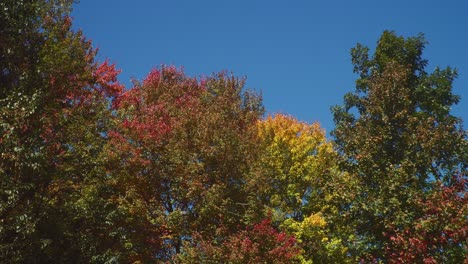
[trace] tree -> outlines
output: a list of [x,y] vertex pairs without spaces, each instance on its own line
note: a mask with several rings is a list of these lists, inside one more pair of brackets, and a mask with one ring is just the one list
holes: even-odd
[[343,262],[346,250],[343,246],[339,237],[331,231],[339,220],[337,207],[332,203],[335,189],[334,184],[342,176],[336,165],[336,153],[331,142],[327,141],[325,133],[318,123],[308,124],[286,115],[279,114],[274,117],[270,116],[258,123],[257,128],[260,141],[259,146],[261,151],[249,184],[255,199],[259,205],[255,208],[263,208],[263,218],[272,212],[272,220],[278,224],[284,231],[294,234],[303,250],[300,256],[304,262],[309,260],[314,262],[327,263]]
[[91,262],[95,257],[104,256],[110,252],[108,245],[111,241],[103,219],[106,215],[105,205],[100,197],[106,188],[104,183],[105,173],[100,154],[105,142],[104,134],[107,130],[109,115],[108,102],[120,92],[122,86],[116,82],[117,70],[106,62],[101,64],[94,61],[96,52],[80,31],[71,31],[71,21],[69,17],[71,1],[3,1],[0,5],[2,27],[0,31],[0,188],[0,256],[2,260],[11,263]]
[[252,129],[262,112],[260,97],[252,93],[243,91],[243,80],[224,73],[220,73],[200,80],[186,76],[182,71],[172,66],[164,66],[159,69],[152,70],[141,84],[137,82],[134,87],[118,98],[115,108],[118,118],[115,130],[109,133],[111,140],[108,146],[109,166],[108,171],[115,181],[112,185],[121,190],[115,198],[118,206],[134,213],[134,217],[130,218],[126,229],[136,258],[156,259],[162,261],[171,259],[183,251],[183,241],[190,240],[194,231],[207,239],[213,239],[217,236],[216,231],[221,224],[231,232],[237,231],[238,225],[243,225],[248,195],[243,187],[250,168],[249,164],[256,154],[255,145],[251,143],[256,137]]
[[287,215],[296,220],[301,220],[310,213],[322,211],[325,202],[323,190],[327,180],[327,175],[333,173],[334,151],[331,143],[326,140],[324,132],[317,123],[311,125],[297,120],[292,117],[279,114],[274,117],[270,116],[258,123],[258,133],[263,149],[260,157],[253,188],[257,189],[262,203],[271,209],[277,209],[278,214]]
[[344,106],[337,106],[332,109],[336,126],[333,132],[338,151],[342,158],[342,168],[353,176],[358,182],[352,192],[356,193],[354,200],[344,207],[348,217],[349,224],[356,227],[356,239],[348,243],[355,246],[353,254],[368,260],[380,260],[385,258],[385,248],[391,243],[385,234],[393,230],[405,230],[413,225],[414,221],[422,216],[424,206],[419,201],[432,193],[435,186],[441,183],[449,187],[453,184],[453,175],[461,174],[465,177],[468,163],[466,134],[461,125],[461,120],[450,114],[450,107],[459,102],[459,97],[452,93],[452,83],[458,73],[450,68],[442,69],[438,68],[429,74],[424,70],[428,62],[421,57],[426,42],[422,35],[405,39],[385,30],[378,42],[374,55],[369,57],[369,49],[359,44],[351,52],[355,72],[359,74],[355,92],[345,95]]

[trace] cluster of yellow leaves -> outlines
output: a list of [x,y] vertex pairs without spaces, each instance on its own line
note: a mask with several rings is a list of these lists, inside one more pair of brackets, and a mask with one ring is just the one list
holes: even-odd
[[325,133],[318,123],[310,124],[301,122],[290,116],[279,114],[274,117],[270,116],[259,122],[259,136],[269,143],[268,149],[270,154],[269,159],[266,163],[276,169],[276,172],[283,178],[296,176],[295,177],[305,176],[307,181],[313,176],[309,174],[321,166],[321,158],[334,151],[330,142],[326,142]]
[[[297,221],[291,218],[287,219],[283,222],[282,227],[290,233],[294,234],[297,240],[303,246],[303,252],[298,256],[297,260],[303,264],[311,264],[317,262],[324,262],[335,261],[345,263],[350,261],[344,257],[348,249],[343,244],[341,239],[334,237],[330,237],[327,233],[327,222],[321,213],[316,213],[302,219],[304,221]],[[317,254],[314,256],[309,253]],[[316,256],[321,255],[321,257]],[[316,253],[321,252],[320,254]]]
[[[274,181],[285,189],[273,191],[271,194],[273,206],[279,206],[288,213],[296,208],[285,208],[288,207],[298,207],[303,203],[304,196],[311,186],[313,187],[320,183],[327,170],[332,166],[333,148],[331,143],[326,140],[325,133],[318,123],[310,124],[300,121],[290,116],[279,114],[274,117],[270,116],[258,123],[258,134],[264,145],[265,150],[260,162],[263,176],[267,177],[266,182]],[[289,205],[280,204],[286,200],[289,201]],[[288,199],[284,199],[286,194]]]
[[320,213],[315,213],[317,214],[312,214],[304,219],[303,221],[297,221],[291,218],[284,221],[283,226],[285,228],[290,232],[293,233],[300,243],[304,239],[308,239],[312,238],[316,239],[318,238],[323,242],[328,241],[323,232],[323,228],[327,225],[326,221]]

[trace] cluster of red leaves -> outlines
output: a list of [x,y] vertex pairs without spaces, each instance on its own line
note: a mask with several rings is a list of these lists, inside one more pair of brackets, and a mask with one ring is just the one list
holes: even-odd
[[128,91],[122,101],[128,107],[132,107],[131,114],[122,122],[121,127],[126,131],[131,131],[132,134],[139,137],[139,139],[148,142],[152,141],[154,142],[158,142],[171,131],[171,126],[170,117],[166,107],[162,104],[148,104],[144,102],[141,93],[143,92],[137,88],[132,90]]
[[117,81],[117,77],[121,70],[117,69],[114,64],[109,64],[108,60],[104,62],[97,66],[96,70],[93,73],[93,75],[96,79],[96,83],[100,86],[99,89],[100,92],[107,96],[113,97],[117,96],[121,94],[124,88],[124,86]]
[[191,253],[193,260],[200,261],[212,261],[226,263],[290,263],[300,254],[301,250],[298,245],[295,237],[279,231],[273,227],[270,219],[266,219],[252,226],[250,226],[231,235],[220,245],[215,245],[217,243],[204,241],[198,234],[193,237],[199,242],[196,250]]
[[[202,243],[199,247],[199,253],[206,256],[210,259],[216,259],[223,262],[230,263],[290,263],[300,253],[300,249],[294,236],[279,231],[273,227],[270,219],[264,219],[263,221],[240,231],[228,237],[221,246],[216,246],[211,243]],[[216,255],[219,257],[214,257]]]
[[241,259],[246,261],[246,263],[258,263],[264,261],[271,263],[290,263],[292,259],[300,253],[300,249],[297,245],[295,237],[287,234],[284,232],[279,232],[273,227],[270,219],[265,219],[252,227],[250,227],[234,236],[228,241],[227,246],[232,250],[230,255],[236,259]]
[[[200,100],[202,90],[201,86],[196,79],[186,77],[182,70],[181,71],[172,66],[152,70],[143,81],[142,85],[138,84],[136,86],[117,97],[114,104],[113,108],[121,113],[123,117],[118,130],[110,132],[109,136],[119,144],[127,142],[141,143],[134,146],[141,145],[156,146],[163,143],[167,139],[176,126],[183,122],[184,113],[189,115],[195,113]],[[102,76],[105,80],[111,80],[106,78],[111,78],[106,75]]]
[[[468,223],[467,219],[468,211],[468,197],[465,191],[467,183],[466,178],[460,177],[456,177],[455,182],[452,186],[440,186],[426,199],[421,202],[424,213],[423,216],[416,220],[412,228],[407,229],[396,232],[390,236],[391,243],[387,248],[388,259],[390,263],[429,263],[452,262],[453,260],[444,258],[450,257],[454,251],[460,251],[467,252],[468,228]],[[456,260],[468,263],[468,254],[464,260]]]

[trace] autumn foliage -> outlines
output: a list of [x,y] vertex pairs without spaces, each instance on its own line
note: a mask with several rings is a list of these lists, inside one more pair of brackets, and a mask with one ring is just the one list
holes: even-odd
[[466,263],[468,259],[465,248],[458,246],[466,243],[468,228],[468,222],[466,218],[468,214],[467,195],[465,191],[467,186],[467,182],[465,178],[455,176],[453,180],[454,184],[450,187],[441,185],[423,201],[419,201],[423,207],[423,213],[415,221],[414,225],[410,228],[403,230],[397,230],[389,234],[391,241],[390,245],[385,249],[390,263],[438,263],[442,262],[449,263]]
[[202,236],[196,235],[192,245],[188,244],[183,255],[180,256],[180,261],[190,263],[260,263],[264,262],[271,263],[291,263],[295,261],[300,254],[301,250],[294,236],[278,230],[272,226],[271,219],[267,218],[259,223],[249,226],[230,235],[222,241],[210,241],[204,240]]
[[124,87],[118,80],[119,70],[108,60],[96,60],[97,51],[81,32],[73,30],[70,12],[72,0],[38,0],[34,1],[7,1],[0,3],[0,160],[0,260],[7,263],[468,263],[468,209],[467,194],[468,140],[461,120],[451,114],[450,108],[461,99],[451,91],[457,71],[449,68],[426,72],[427,61],[421,56],[426,43],[422,35],[406,38],[389,31],[383,33],[373,54],[361,44],[352,49],[352,61],[358,77],[355,91],[344,96],[344,105],[332,107],[336,127],[330,140],[318,123],[310,124],[286,114],[265,114],[259,93],[245,88],[245,80],[226,71],[201,77],[189,77],[182,68],[165,65],[153,68],[142,81],[134,80],[132,87]]

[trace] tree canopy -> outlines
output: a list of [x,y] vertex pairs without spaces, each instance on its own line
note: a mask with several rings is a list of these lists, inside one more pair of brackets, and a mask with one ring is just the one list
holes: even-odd
[[[451,188],[460,184],[465,185],[468,161],[466,134],[461,125],[461,120],[449,114],[451,106],[459,101],[459,97],[452,93],[452,84],[457,72],[449,67],[445,69],[436,68],[431,74],[425,71],[426,61],[421,57],[426,42],[422,35],[406,39],[386,30],[382,35],[377,45],[374,55],[370,57],[367,48],[358,44],[351,52],[355,72],[361,76],[357,79],[355,92],[345,95],[345,105],[332,108],[337,128],[332,132],[341,160],[341,167],[359,181],[353,190],[353,200],[349,202],[346,210],[349,214],[349,222],[354,226],[357,237],[353,243],[360,255],[365,252],[370,259],[379,260],[388,258],[387,253],[395,249],[392,244],[394,232],[399,233],[414,227],[416,219],[426,216],[426,201],[445,188]],[[453,243],[453,247],[460,247],[461,253],[455,258],[462,258],[467,246],[462,243]],[[453,193],[451,199],[466,199],[463,192],[459,194]],[[439,261],[457,262],[453,259],[435,259]],[[466,207],[457,213],[466,212]],[[462,220],[466,228],[466,219]]]
[[350,51],[357,78],[355,91],[344,95],[344,105],[332,107],[336,126],[329,140],[319,123],[309,124],[286,114],[265,115],[261,95],[244,87],[245,79],[226,71],[201,77],[190,77],[179,67],[164,65],[152,69],[143,80],[134,80],[132,87],[125,88],[117,79],[119,71],[111,62],[96,60],[97,51],[81,31],[73,30],[70,16],[72,0],[22,0],[0,2],[0,258],[7,263],[375,263],[462,263],[468,261],[468,210],[467,195],[468,141],[461,119],[453,116],[450,109],[461,100],[451,89],[458,72],[450,67],[426,73],[427,60],[422,56],[426,42],[423,35],[405,38],[391,31],[384,31],[373,54],[361,43]]

